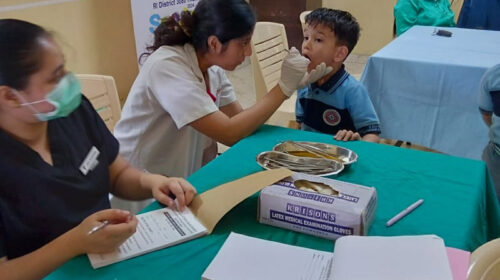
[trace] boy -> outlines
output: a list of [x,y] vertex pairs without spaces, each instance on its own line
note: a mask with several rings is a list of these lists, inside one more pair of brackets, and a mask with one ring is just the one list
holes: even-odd
[[332,72],[311,85],[298,91],[296,106],[296,118],[302,130],[313,131],[335,135],[334,138],[341,141],[362,140],[373,142],[379,142],[380,127],[378,118],[365,88],[353,77],[345,71],[343,63],[358,41],[360,28],[354,17],[349,12],[324,8],[319,8],[307,15],[305,20],[304,37],[302,45],[302,55],[311,60],[308,71],[313,69],[322,61],[333,68]]
[[484,149],[482,157],[486,164],[493,181],[497,193],[497,197],[500,202],[500,64],[499,64],[489,69],[484,75],[481,82],[479,97],[479,108],[485,122],[489,127],[490,135],[490,142]]

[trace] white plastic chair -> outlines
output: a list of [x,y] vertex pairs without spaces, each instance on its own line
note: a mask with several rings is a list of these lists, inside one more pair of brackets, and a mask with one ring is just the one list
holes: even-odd
[[[281,75],[281,66],[284,58],[287,54],[288,46],[287,38],[285,28],[283,24],[268,22],[257,22],[252,39],[252,53],[251,60],[256,96],[256,100],[260,99],[275,86],[277,85]],[[295,109],[296,93],[280,106],[273,116],[266,122],[269,124],[287,126],[290,120],[295,120]]]
[[[84,74],[78,74],[77,77],[81,82],[82,86],[82,92],[89,100],[95,109],[103,120],[110,131],[113,132],[115,124],[118,122],[121,116],[121,108],[118,94],[116,84],[112,76]],[[109,198],[112,208],[127,210],[133,213],[137,213],[152,202],[154,200],[150,199],[139,201],[130,201],[116,197],[109,193]]]
[[279,81],[281,72],[280,71],[282,62],[287,53],[288,47],[286,32],[283,24],[268,22],[257,22],[252,39],[252,55],[251,59],[252,63],[252,68],[254,75],[255,91],[256,89],[257,100],[261,99],[263,95],[270,91]]
[[[109,76],[88,74],[77,74],[76,77],[80,80],[82,88],[82,92],[89,100],[94,108],[103,120],[110,131],[112,132],[116,123],[120,118],[121,114],[121,109],[116,85],[113,77]],[[108,194],[111,202],[114,198],[112,194]]]
[[470,280],[496,280],[500,279],[500,238],[497,238],[486,243],[481,246],[472,252],[470,259],[470,264],[467,279]]
[[116,85],[113,77],[101,75],[79,74],[76,77],[81,81],[82,87],[82,92],[90,101],[95,109],[103,120],[110,131],[113,132],[114,127],[120,118],[121,116],[121,108]]
[[310,13],[312,12],[310,11],[304,11],[299,15],[299,19],[301,23],[302,27],[303,30],[305,26],[305,17]]

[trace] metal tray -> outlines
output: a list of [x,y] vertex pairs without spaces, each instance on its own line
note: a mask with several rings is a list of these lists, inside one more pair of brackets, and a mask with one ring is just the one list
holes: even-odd
[[344,166],[341,162],[320,158],[300,157],[289,154],[276,151],[269,151],[261,153],[257,157],[257,163],[265,169],[286,168],[292,171],[304,173],[312,175],[325,176],[335,175],[341,172],[344,168]]
[[327,159],[341,162],[345,165],[349,165],[357,161],[358,157],[356,153],[351,150],[342,147],[324,143],[314,142],[303,142],[285,141],[273,147],[274,151],[282,152],[288,154],[305,158],[325,158]]

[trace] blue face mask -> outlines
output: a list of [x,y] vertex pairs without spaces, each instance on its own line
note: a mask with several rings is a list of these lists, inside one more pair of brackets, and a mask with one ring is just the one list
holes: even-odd
[[[28,102],[19,104],[23,106],[29,106],[34,113],[35,116],[41,121],[46,121],[67,116],[79,106],[81,102],[81,85],[79,81],[72,73],[67,73],[60,81],[54,89],[44,99],[33,102]],[[52,111],[43,113],[38,111],[32,104],[47,102],[54,105],[55,109]]]

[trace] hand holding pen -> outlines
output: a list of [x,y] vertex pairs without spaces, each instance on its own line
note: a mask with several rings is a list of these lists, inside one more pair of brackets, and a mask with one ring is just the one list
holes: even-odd
[[105,227],[105,226],[109,224],[109,220],[106,220],[104,221],[100,224],[98,225],[93,227],[88,233],[88,235],[90,235]]
[[128,211],[113,209],[108,209],[94,213],[82,221],[82,223],[70,231],[72,246],[75,246],[76,254],[93,253],[107,253],[113,251],[129,238],[135,231],[138,223],[137,218]]

